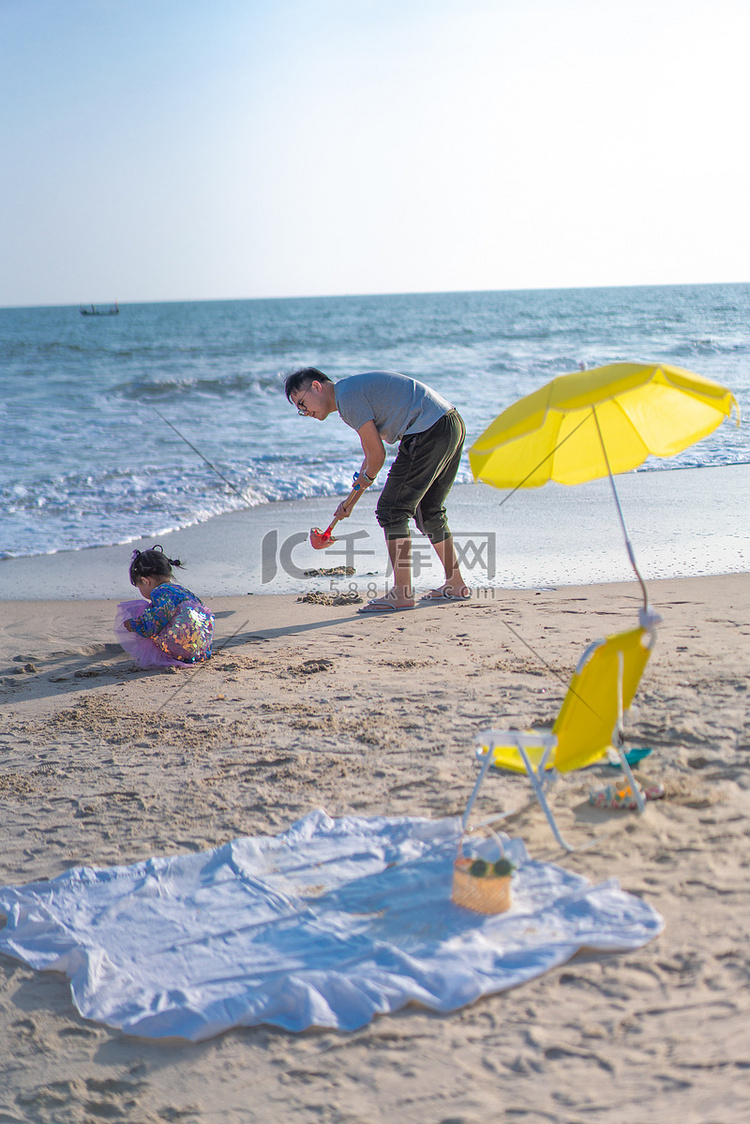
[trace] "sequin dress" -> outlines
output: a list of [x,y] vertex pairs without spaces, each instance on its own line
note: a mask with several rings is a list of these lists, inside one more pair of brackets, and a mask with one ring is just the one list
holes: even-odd
[[[115,631],[118,640],[140,667],[183,666],[203,661],[210,657],[214,625],[214,616],[194,593],[173,582],[165,582],[153,589],[149,603],[143,600],[124,602],[118,606]],[[125,628],[125,620],[131,625],[132,632]]]

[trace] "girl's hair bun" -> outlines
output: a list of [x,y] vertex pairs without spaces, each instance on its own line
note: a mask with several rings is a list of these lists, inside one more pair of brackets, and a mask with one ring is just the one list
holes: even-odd
[[133,550],[129,573],[131,584],[136,585],[139,579],[147,577],[171,577],[172,567],[182,567],[180,559],[168,559],[160,544],[156,544],[145,551]]

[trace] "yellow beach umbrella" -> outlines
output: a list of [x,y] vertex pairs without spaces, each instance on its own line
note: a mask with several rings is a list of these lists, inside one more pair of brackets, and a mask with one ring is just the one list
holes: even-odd
[[623,362],[559,376],[538,390],[514,403],[494,420],[469,449],[470,464],[475,479],[503,489],[540,486],[551,480],[572,485],[606,476],[610,479],[631,562],[647,597],[629,540],[612,475],[632,470],[644,462],[648,456],[671,457],[707,435],[735,410],[739,425],[739,408],[732,392],[719,384],[679,367],[650,362]]

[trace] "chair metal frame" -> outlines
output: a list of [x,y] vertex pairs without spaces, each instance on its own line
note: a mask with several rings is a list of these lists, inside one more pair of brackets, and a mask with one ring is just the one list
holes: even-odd
[[[545,793],[560,771],[572,771],[586,765],[576,764],[557,770],[556,760],[559,743],[555,728],[571,706],[582,703],[601,721],[600,717],[579,690],[583,673],[588,669],[588,681],[595,676],[597,653],[602,653],[600,661],[615,648],[617,657],[615,716],[610,730],[600,748],[589,752],[585,764],[604,760],[610,747],[615,749],[641,815],[645,810],[646,802],[627,760],[623,744],[623,726],[625,706],[625,638],[632,642],[635,633],[643,650],[642,665],[636,676],[631,670],[628,688],[628,707],[632,700],[655,642],[655,625],[661,619],[651,610],[641,610],[639,629],[617,634],[589,645],[578,664],[552,731],[548,733],[540,730],[486,729],[479,733],[477,755],[482,765],[462,818],[463,831],[468,832],[469,817],[483,782],[494,764],[495,750],[500,747],[518,752],[519,765],[499,765],[526,774],[558,844],[569,852],[578,849],[567,842],[560,831]],[[482,821],[471,830],[498,821],[514,813],[510,810]]]

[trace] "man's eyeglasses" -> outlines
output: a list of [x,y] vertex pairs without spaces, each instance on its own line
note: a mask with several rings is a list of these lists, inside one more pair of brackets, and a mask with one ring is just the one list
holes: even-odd
[[299,398],[296,403],[296,407],[298,412],[301,416],[307,416],[308,412],[304,402],[304,398]]

